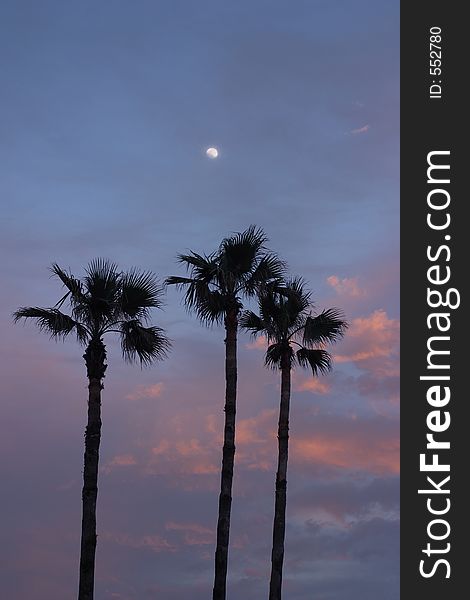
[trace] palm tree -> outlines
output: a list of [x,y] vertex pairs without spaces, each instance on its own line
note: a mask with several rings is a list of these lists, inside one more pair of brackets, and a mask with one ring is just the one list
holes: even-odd
[[189,309],[194,311],[204,324],[224,324],[226,333],[225,342],[225,374],[226,380],[225,403],[225,418],[223,452],[215,558],[215,574],[213,592],[213,600],[225,600],[232,493],[232,485],[235,449],[235,428],[237,381],[237,344],[238,322],[242,307],[242,298],[254,296],[261,286],[278,279],[284,274],[284,265],[276,255],[266,250],[265,245],[267,239],[262,229],[251,226],[243,232],[234,234],[222,241],[218,250],[208,255],[201,255],[194,252],[179,255],[178,260],[187,267],[189,277],[172,276],[165,281],[170,285],[176,285],[185,291],[184,302]]
[[335,308],[325,310],[313,317],[310,311],[311,301],[311,293],[305,289],[304,281],[299,278],[293,278],[280,285],[265,287],[258,296],[259,316],[251,311],[244,311],[240,319],[240,326],[249,331],[255,336],[262,335],[267,339],[268,347],[265,358],[266,367],[281,370],[281,393],[278,429],[278,465],[276,477],[275,510],[273,530],[272,562],[269,600],[281,600],[282,573],[284,553],[287,476],[289,415],[291,388],[291,372],[295,365],[306,368],[310,367],[314,376],[328,372],[332,366],[331,356],[324,348],[326,343],[335,341],[343,335],[347,325],[342,312]]
[[[165,357],[171,344],[162,329],[155,326],[146,326],[152,308],[161,308],[162,289],[153,274],[133,269],[127,272],[119,272],[115,264],[103,259],[96,259],[88,265],[84,279],[80,281],[54,263],[51,272],[60,279],[66,289],[65,294],[53,308],[23,307],[14,313],[15,322],[21,319],[34,319],[40,329],[56,340],[64,339],[73,332],[78,342],[86,348],[83,356],[86,365],[88,381],[88,420],[85,435],[84,471],[82,497],[82,519],[79,591],[79,600],[92,600],[94,595],[94,579],[96,540],[96,510],[99,451],[101,432],[101,392],[106,370],[106,349],[102,339],[106,333],[119,333],[123,357],[130,362],[138,359],[143,366]],[[66,314],[60,310],[67,301],[70,307],[70,314]]]

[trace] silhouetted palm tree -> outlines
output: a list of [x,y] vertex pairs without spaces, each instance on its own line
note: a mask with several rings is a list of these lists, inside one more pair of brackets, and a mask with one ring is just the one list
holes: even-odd
[[282,573],[284,553],[287,478],[289,416],[291,385],[291,370],[296,365],[306,368],[310,367],[314,376],[331,370],[331,355],[323,348],[326,343],[335,341],[344,334],[347,325],[341,312],[335,308],[325,310],[316,316],[312,316],[310,311],[311,295],[305,288],[303,280],[299,278],[294,278],[281,285],[265,287],[259,295],[259,316],[251,311],[244,311],[240,319],[240,326],[251,332],[254,336],[265,335],[268,345],[265,360],[266,366],[281,370],[281,393],[278,429],[278,465],[276,478],[275,511],[273,531],[272,563],[269,600],[281,600]]
[[251,226],[246,230],[224,239],[217,251],[209,255],[201,255],[194,252],[177,257],[187,268],[189,277],[172,276],[166,280],[168,284],[177,286],[185,290],[184,300],[187,307],[195,311],[200,320],[207,324],[224,324],[226,332],[225,345],[226,350],[225,367],[226,384],[225,401],[225,419],[223,453],[215,560],[215,575],[213,593],[213,600],[224,600],[226,596],[226,585],[234,457],[235,453],[235,427],[237,380],[237,337],[239,316],[242,309],[242,298],[254,295],[259,288],[267,283],[278,279],[283,275],[284,265],[276,255],[266,250],[265,245],[267,239],[262,229]]
[[[54,263],[52,273],[61,280],[66,289],[66,293],[53,308],[23,307],[14,313],[14,321],[31,318],[35,320],[39,328],[55,339],[63,339],[73,332],[79,343],[86,347],[84,356],[89,384],[88,409],[88,421],[85,434],[84,477],[82,496],[83,507],[82,520],[80,565],[79,600],[92,600],[94,595],[94,579],[96,540],[96,507],[99,451],[101,432],[101,392],[106,369],[106,350],[102,337],[108,333],[119,333],[123,357],[129,361],[140,360],[141,364],[149,364],[166,356],[170,343],[163,330],[155,326],[146,326],[151,308],[161,308],[162,289],[152,273],[133,269],[124,273],[119,272],[115,264],[103,259],[96,259],[88,265],[84,279],[80,281]],[[70,307],[70,316],[60,310],[67,301]]]

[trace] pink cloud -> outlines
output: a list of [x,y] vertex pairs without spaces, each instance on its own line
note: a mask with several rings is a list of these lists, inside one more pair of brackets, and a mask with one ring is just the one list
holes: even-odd
[[362,290],[359,286],[357,278],[344,278],[340,279],[337,275],[332,275],[327,278],[328,284],[340,295],[350,296],[356,298],[363,297],[366,295],[365,290]]
[[[395,431],[385,430],[354,415],[350,418],[329,416],[316,407],[297,406],[293,400],[291,419],[293,429],[291,439],[291,461],[304,469],[311,465],[336,468],[366,470],[375,473],[398,473],[398,436]],[[215,434],[215,425],[209,418],[209,427],[214,433],[209,433],[207,428],[197,437],[190,437],[188,426],[181,430],[179,439],[163,438],[153,447],[145,471],[149,474],[170,475],[176,486],[187,489],[212,488],[211,482],[217,485],[220,472],[220,441]],[[277,403],[275,407],[263,410],[253,417],[238,418],[236,436],[236,454],[237,470],[275,472],[278,408]],[[329,394],[331,383],[316,379],[307,379],[295,384],[294,389]],[[357,320],[356,330],[362,330],[365,321],[371,325],[371,331],[382,331],[379,322],[393,321],[380,314],[369,318]],[[360,380],[360,386],[380,385],[376,381]],[[379,391],[371,386],[368,398],[372,393],[374,400]]]
[[166,539],[158,535],[152,535],[134,536],[123,533],[104,532],[100,534],[100,538],[112,542],[121,546],[125,546],[135,549],[148,549],[156,553],[165,552],[175,552],[177,548],[173,544],[169,543]]
[[167,530],[186,531],[190,531],[198,533],[206,533],[213,534],[213,530],[209,528],[203,526],[197,523],[180,523],[171,521],[166,524],[165,527]]
[[158,445],[152,448],[152,453],[156,456],[163,455],[169,451],[170,447],[168,440],[164,439],[162,439],[158,444]]
[[351,446],[343,440],[334,439],[310,440],[297,440],[293,439],[292,444],[292,456],[301,461],[338,467],[342,468],[363,469],[379,473],[399,473],[399,451],[398,442],[394,447],[388,448],[364,448]]
[[372,371],[376,374],[389,377],[398,375],[398,355],[400,323],[398,319],[390,319],[382,308],[367,316],[353,319],[344,341],[341,346],[343,353],[335,355],[335,362],[340,363],[352,362],[361,368]]
[[[365,436],[362,427],[351,425],[352,431],[348,434],[341,432],[340,436],[331,432],[327,435],[322,435],[318,433],[313,437],[293,438],[291,442],[291,454],[293,462],[330,466],[346,469],[361,469],[378,474],[399,473],[399,436],[390,436],[382,439],[369,433]],[[356,425],[358,421],[351,420]]]
[[331,384],[316,377],[314,378],[310,378],[294,384],[295,391],[309,391],[313,393],[324,394],[328,394],[331,389]]
[[165,529],[169,531],[183,532],[183,543],[188,546],[197,546],[212,545],[215,540],[215,530],[203,526],[197,523],[180,523],[171,521],[166,524]]
[[180,456],[185,457],[189,457],[194,456],[200,454],[204,452],[204,450],[200,441],[196,439],[192,439],[187,441],[180,441],[175,443],[175,449]]
[[150,450],[152,455],[147,466],[147,471],[154,474],[195,475],[211,475],[220,472],[220,466],[217,457],[217,452],[218,448],[211,439],[202,441],[195,438],[189,439],[171,440],[164,438]]
[[[375,473],[397,473],[399,469],[399,440],[398,433],[389,421],[373,420],[373,422],[358,419],[356,414],[349,417],[333,417],[323,413],[317,409],[297,409],[293,404],[291,418],[291,461],[304,469],[312,465],[318,466],[369,471]],[[255,417],[240,420],[237,430],[237,464],[241,467],[249,470],[272,471],[275,467],[278,408],[270,410],[264,410]]]
[[137,463],[135,459],[132,455],[121,455],[114,457],[110,464],[112,465],[119,466],[129,466],[137,464]]
[[236,436],[236,441],[238,445],[258,444],[263,443],[266,439],[268,430],[266,426],[275,422],[278,410],[276,409],[263,410],[258,416],[245,419],[240,419],[237,425]]
[[359,134],[365,133],[370,129],[370,125],[368,124],[367,124],[362,127],[355,129],[351,130],[350,133],[354,135]]
[[160,397],[162,392],[164,388],[163,383],[156,383],[148,386],[140,385],[131,393],[126,396],[126,399],[131,400],[138,400],[148,398],[156,398]]
[[123,455],[118,455],[114,457],[109,461],[102,467],[103,472],[109,473],[115,469],[118,468],[133,466],[137,465],[136,459],[130,454],[125,454]]
[[214,414],[208,414],[205,420],[205,428],[208,433],[212,435],[214,440],[220,445],[223,440],[223,434],[221,426],[221,420],[219,416]]
[[[336,376],[312,378],[309,373],[298,370],[293,373],[292,442],[299,452],[293,450],[292,459],[304,472],[310,463],[332,469],[337,467],[391,471],[396,466],[384,450],[375,443],[369,450],[370,459],[367,463],[367,451],[354,450],[356,440],[340,446],[341,436],[333,424],[319,437],[315,434],[327,408],[324,398],[331,394],[333,412],[341,422],[341,410],[347,413],[356,408],[348,402],[343,409],[337,398],[352,391],[351,403],[360,395],[361,408],[356,422],[360,422],[367,410],[373,409],[372,402],[388,403],[388,398],[396,392],[389,379],[371,373],[387,373],[387,378],[397,370],[399,323],[382,309],[351,320],[345,339],[330,349],[338,352],[337,363],[353,363],[362,371],[358,374],[350,369],[344,374],[345,366],[338,364]],[[131,471],[137,477],[164,476],[169,486],[186,490],[217,490],[219,486],[223,428],[223,406],[224,384],[223,369],[217,373],[204,371],[189,379],[182,377],[165,381],[165,394],[171,402],[141,402],[137,407],[145,416],[132,431],[134,446],[125,446],[118,458],[114,457],[107,468],[113,469],[130,469],[128,455],[123,452],[135,450],[139,468]],[[275,473],[277,456],[277,425],[279,405],[279,374],[272,374],[255,361],[247,361],[240,377],[240,402],[237,416],[236,455],[237,472]],[[163,393],[161,383],[154,383],[149,386],[137,386],[133,391],[132,397],[149,397]],[[354,296],[359,288],[356,278],[346,278],[347,283],[338,278],[339,287]],[[370,433],[365,427],[361,434],[366,440]],[[298,437],[299,427],[307,434]],[[309,425],[308,435],[303,425]],[[377,448],[378,459],[373,458]]]
[[249,343],[245,344],[245,347],[250,350],[255,349],[253,350],[258,350],[265,351],[269,345],[265,336],[260,336],[255,339]]

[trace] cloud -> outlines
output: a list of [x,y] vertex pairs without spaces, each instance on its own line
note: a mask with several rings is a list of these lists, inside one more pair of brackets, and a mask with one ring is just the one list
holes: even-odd
[[371,444],[370,442],[363,443],[358,439],[345,440],[338,438],[319,437],[318,439],[293,439],[291,443],[293,459],[304,462],[314,463],[321,465],[346,469],[368,470],[374,473],[399,473],[399,444],[397,439],[394,443],[387,442]]
[[183,533],[183,543],[188,546],[201,546],[214,544],[215,540],[215,532],[214,530],[197,523],[184,523],[171,521],[166,523],[165,528],[168,531],[175,531]]
[[[334,523],[326,525],[311,518],[295,529],[295,537],[291,535],[288,568],[292,575],[307,571],[318,574],[312,577],[316,590],[319,591],[332,580],[336,580],[339,589],[344,591],[347,579],[355,588],[358,579],[367,576],[370,593],[357,595],[369,599],[380,597],[389,599],[396,598],[396,589],[391,595],[376,578],[377,568],[383,568],[382,563],[392,562],[396,565],[399,553],[399,521],[395,518],[376,517],[357,521],[345,527]],[[398,570],[396,566],[394,576],[388,583],[395,588],[398,583]],[[341,598],[345,596],[340,593],[334,596],[319,594],[323,597]],[[367,564],[368,572],[364,569]]]
[[355,129],[351,130],[350,133],[354,135],[365,133],[370,129],[370,125],[368,124],[367,124],[362,127]]
[[394,420],[375,415],[369,418],[358,418],[305,411],[303,415],[298,415],[292,421],[290,447],[290,459],[303,471],[308,472],[312,469],[333,473],[338,470],[348,471],[363,471],[378,475],[399,473],[399,434],[397,424]]
[[357,298],[364,297],[366,294],[365,290],[361,289],[359,286],[357,278],[344,278],[340,279],[337,275],[332,275],[327,278],[327,282],[330,286],[334,288],[336,292],[340,295],[351,296],[349,297]]
[[[400,324],[399,319],[390,318],[385,310],[378,309],[366,316],[357,317],[350,322],[350,326],[334,357],[335,364],[350,364],[360,371],[360,375],[350,376],[346,384],[350,390],[355,389],[362,398],[367,398],[369,404],[374,411],[388,418],[397,416],[399,408],[399,376],[400,370],[399,353]],[[343,385],[342,394],[346,393],[346,389]]]
[[314,480],[306,487],[292,495],[289,501],[292,513],[297,516],[312,514],[312,511],[322,513],[332,517],[337,523],[345,525],[355,521],[372,519],[378,516],[397,519],[399,510],[399,479],[397,475],[388,475],[384,477],[367,478],[357,481],[356,479]]
[[177,547],[161,536],[150,534],[138,536],[132,535],[125,533],[117,533],[105,531],[100,534],[100,538],[109,542],[135,549],[148,549],[156,553],[165,552],[175,552]]
[[[314,470],[333,473],[338,470],[364,471],[376,474],[399,473],[399,436],[395,421],[376,416],[360,419],[356,416],[326,414],[317,406],[293,404],[291,420],[290,459],[293,466],[303,472]],[[220,444],[215,436],[172,441],[165,437],[153,448],[148,471],[155,474],[170,474],[174,477],[218,475],[220,471]],[[256,416],[238,419],[236,433],[236,461],[238,470],[265,472],[275,472],[278,407],[261,410]]]
[[137,461],[133,455],[129,454],[125,454],[121,455],[118,455],[114,457],[103,466],[102,469],[103,472],[108,474],[115,469],[125,467],[133,466],[137,465]]
[[294,384],[295,391],[308,391],[313,393],[324,394],[328,394],[331,389],[331,384],[316,377],[314,378],[310,378]]
[[244,345],[247,349],[252,350],[252,349],[257,350],[266,351],[268,344],[267,340],[265,336],[260,336],[248,343]]
[[195,438],[175,440],[170,440],[167,438],[162,438],[158,444],[151,449],[151,456],[147,466],[147,471],[154,474],[193,475],[212,475],[220,472],[220,467],[218,457],[218,450],[221,450],[210,439],[202,440]]
[[213,530],[203,526],[197,523],[180,523],[171,521],[166,524],[165,528],[168,530],[185,531],[189,531],[197,533],[208,533],[213,534]]
[[[359,367],[384,376],[393,376],[398,374],[398,350],[400,325],[398,319],[390,319],[384,309],[379,309],[365,317],[360,317],[353,319],[341,347],[344,353],[335,355],[335,362],[340,363],[353,362]],[[383,360],[393,357],[397,360]]]
[[167,439],[162,439],[158,444],[158,445],[152,448],[152,453],[156,456],[164,455],[168,452],[170,448],[170,444]]
[[141,385],[137,386],[135,390],[126,396],[126,399],[131,400],[138,400],[148,398],[156,398],[160,397],[162,393],[164,388],[163,383],[159,383],[153,384],[145,386],[146,385]]
[[268,431],[274,423],[278,412],[277,409],[267,409],[252,418],[240,419],[237,425],[236,436],[236,440],[237,444],[242,445],[260,444],[266,441]]

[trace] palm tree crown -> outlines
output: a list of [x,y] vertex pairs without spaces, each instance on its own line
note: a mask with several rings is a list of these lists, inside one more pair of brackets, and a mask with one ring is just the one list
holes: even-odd
[[194,252],[178,255],[178,261],[187,266],[189,277],[170,276],[165,282],[169,285],[176,285],[185,290],[184,302],[189,309],[193,309],[201,320],[207,324],[222,323],[225,315],[231,309],[238,312],[242,309],[242,296],[253,296],[260,287],[271,281],[279,280],[284,273],[285,265],[275,254],[266,250],[265,245],[267,239],[262,229],[251,226],[243,232],[237,233],[224,239],[221,243],[218,250],[208,255],[202,255]]
[[240,319],[240,326],[249,331],[255,336],[264,335],[268,343],[265,361],[266,367],[281,368],[283,360],[287,360],[290,368],[297,366],[311,368],[314,376],[331,370],[331,355],[322,347],[327,343],[335,342],[344,334],[347,324],[341,311],[336,308],[325,309],[314,317],[311,312],[311,292],[305,289],[305,282],[300,278],[290,278],[285,283],[266,286],[261,292],[258,299],[259,315],[250,310],[244,311]]
[[[137,359],[143,364],[149,364],[166,356],[170,343],[163,330],[156,326],[145,326],[149,318],[151,308],[162,308],[162,289],[152,273],[139,271],[135,269],[125,272],[118,271],[117,265],[105,259],[94,259],[88,266],[83,280],[78,279],[55,264],[51,268],[53,275],[60,279],[67,291],[53,308],[23,307],[14,312],[15,321],[25,318],[35,319],[40,329],[48,333],[54,339],[63,339],[74,332],[78,341],[84,346],[99,340],[107,333],[112,332],[120,334],[122,352],[125,359],[131,361]],[[61,309],[67,301],[70,307],[70,314],[65,314]]]

